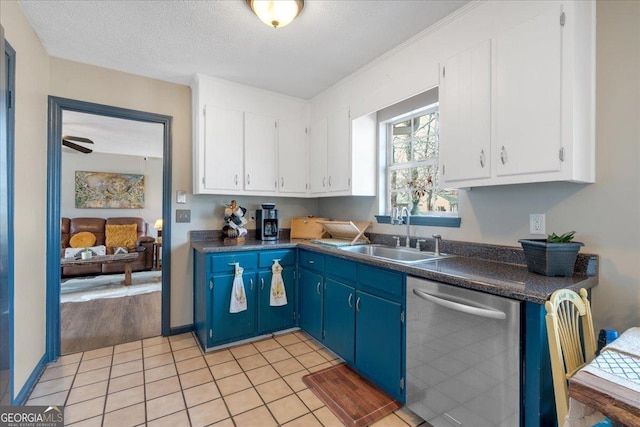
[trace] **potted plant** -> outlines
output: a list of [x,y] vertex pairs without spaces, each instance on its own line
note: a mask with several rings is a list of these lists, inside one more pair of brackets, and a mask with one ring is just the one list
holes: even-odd
[[524,251],[528,271],[547,276],[572,276],[580,247],[585,245],[582,243],[573,241],[575,231],[571,231],[560,235],[553,233],[545,239],[520,239],[519,242],[522,246]]

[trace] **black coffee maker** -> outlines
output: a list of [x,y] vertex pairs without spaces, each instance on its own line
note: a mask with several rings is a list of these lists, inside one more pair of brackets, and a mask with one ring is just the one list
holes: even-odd
[[264,203],[260,206],[263,208],[256,211],[256,238],[261,240],[270,241],[274,241],[279,240],[279,227],[277,211],[275,208],[275,203]]

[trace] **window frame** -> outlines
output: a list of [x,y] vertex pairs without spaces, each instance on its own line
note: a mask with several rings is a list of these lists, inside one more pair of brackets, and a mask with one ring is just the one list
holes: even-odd
[[[391,199],[391,172],[395,170],[401,170],[419,166],[431,166],[435,165],[438,176],[438,185],[440,182],[440,165],[439,134],[438,137],[438,156],[426,160],[412,161],[396,164],[393,163],[393,151],[392,147],[393,137],[393,125],[403,121],[412,120],[418,117],[435,112],[439,112],[439,102],[435,102],[430,104],[399,115],[380,122],[380,133],[382,137],[380,143],[380,147],[385,152],[384,161],[381,165],[381,172],[385,177],[379,181],[384,183],[384,188],[378,193],[383,200],[379,203],[379,209],[381,213],[378,217],[379,222],[387,222],[379,220],[387,216],[391,209],[390,203]],[[450,218],[457,221],[457,225],[450,226],[459,226],[459,213],[460,206],[458,200],[458,211],[430,211],[423,214],[412,216],[412,223],[414,223],[413,219],[422,218]],[[438,186],[434,189],[440,190],[445,188]],[[437,221],[439,226],[443,221]]]

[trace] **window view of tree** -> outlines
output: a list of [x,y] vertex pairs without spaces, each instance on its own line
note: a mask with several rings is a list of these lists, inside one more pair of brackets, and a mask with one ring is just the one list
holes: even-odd
[[458,190],[440,189],[438,183],[439,113],[437,107],[425,112],[418,113],[414,116],[389,123],[387,127],[388,137],[388,183],[387,190],[389,206],[401,208],[406,207],[410,210],[412,215],[424,215],[438,213],[458,211]]

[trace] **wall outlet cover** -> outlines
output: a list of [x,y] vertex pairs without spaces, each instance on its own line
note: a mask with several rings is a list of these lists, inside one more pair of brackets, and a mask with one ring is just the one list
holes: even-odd
[[529,214],[529,220],[530,234],[539,235],[546,235],[545,226],[545,214]]
[[185,204],[186,202],[186,192],[181,190],[178,190],[176,193],[176,203],[181,204]]

